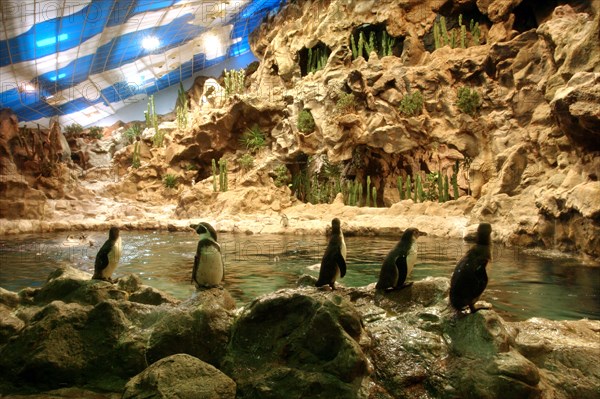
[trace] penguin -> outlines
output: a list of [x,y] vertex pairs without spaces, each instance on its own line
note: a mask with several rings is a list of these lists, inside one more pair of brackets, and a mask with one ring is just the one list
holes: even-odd
[[377,290],[390,290],[401,289],[412,285],[412,283],[405,284],[407,278],[412,272],[417,256],[417,246],[416,241],[419,236],[424,234],[415,228],[409,228],[405,230],[396,246],[390,251],[383,262],[380,272],[379,279],[376,286]]
[[346,256],[346,246],[341,228],[341,223],[339,219],[335,218],[332,221],[332,229],[331,236],[322,258],[318,280],[314,286],[319,287],[326,285],[329,285],[333,291],[335,288],[335,283],[337,279],[345,276],[346,272],[346,264],[345,260]]
[[220,246],[217,241],[217,234],[215,230],[209,223],[201,222],[196,226],[192,226],[200,237],[197,247],[196,256],[195,254],[191,281],[197,288],[204,287],[211,287],[218,286],[224,279],[224,266]]
[[107,281],[112,282],[111,277],[119,262],[122,252],[122,244],[118,227],[111,227],[109,231],[109,238],[102,246],[96,255],[94,271],[92,279],[104,280]]
[[455,268],[451,278],[449,297],[451,306],[458,312],[462,312],[467,306],[472,314],[481,309],[487,309],[487,307],[475,308],[475,304],[487,286],[488,278],[486,271],[486,267],[491,260],[491,233],[492,229],[490,223],[480,223],[477,230],[476,244],[471,248],[467,252],[458,263]]

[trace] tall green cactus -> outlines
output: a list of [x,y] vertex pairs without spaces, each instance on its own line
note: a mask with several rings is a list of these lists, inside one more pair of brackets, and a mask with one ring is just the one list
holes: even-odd
[[444,16],[441,16],[440,21],[442,42],[442,46],[444,46],[450,44],[450,40],[446,24],[446,20]]
[[370,206],[370,196],[371,188],[370,190],[371,181],[370,176],[367,176],[366,193],[367,193],[366,202],[365,206],[368,207]]
[[438,49],[442,47],[441,42],[441,37],[439,23],[438,25],[437,21],[435,22],[434,23],[433,31],[434,35],[434,39],[435,49]]
[[441,172],[438,172],[437,178],[438,194],[438,202],[444,202],[443,180],[443,178]]
[[372,187],[373,205],[375,207],[377,207],[377,190],[375,186]]
[[218,163],[219,163],[219,188],[221,192],[226,192],[228,188],[227,175],[227,160],[221,158]]
[[178,98],[176,112],[176,118],[178,127],[180,130],[184,130],[187,128],[188,118],[188,102],[187,95],[183,86],[182,82],[180,82],[178,93]]
[[351,42],[352,58],[355,59],[358,57],[358,50],[354,36],[354,34],[351,34],[350,40]]
[[444,189],[443,202],[445,202],[449,200],[449,181],[448,176],[446,173],[444,176],[444,180],[443,187]]
[[215,159],[213,157],[212,162],[213,181],[213,191],[216,192],[218,191],[217,186],[217,168]]
[[411,199],[412,195],[411,190],[411,179],[410,175],[407,176],[406,185],[405,198],[407,199]]
[[358,181],[357,180],[358,190],[358,197],[357,206],[361,206],[362,202],[363,192],[363,187],[362,182]]
[[402,176],[398,176],[397,181],[397,187],[399,194],[400,201],[405,199],[405,194],[403,185],[403,181]]
[[458,182],[459,162],[457,159],[453,168],[452,182],[453,188],[453,199],[455,200],[459,198]]

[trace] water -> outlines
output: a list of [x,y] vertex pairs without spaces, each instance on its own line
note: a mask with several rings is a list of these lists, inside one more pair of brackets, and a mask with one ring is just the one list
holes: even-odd
[[[509,320],[524,320],[531,317],[541,317],[557,320],[587,318],[600,320],[600,265],[586,267],[573,258],[563,255],[537,255],[496,245],[493,252],[493,264],[488,268],[489,284],[481,299],[491,303],[496,311]],[[224,253],[226,268],[225,285],[240,305],[262,294],[272,292],[280,288],[293,287],[298,277],[303,274],[319,275],[317,266],[326,245],[326,237],[275,235],[244,235],[222,234],[218,237]],[[190,281],[197,236],[194,232],[134,232],[122,231],[123,255],[113,278],[128,273],[134,273],[140,276],[144,283],[183,299],[189,298],[195,290]],[[87,238],[96,241],[93,248],[85,242],[67,240],[67,233],[12,237],[0,240],[0,287],[14,291],[27,287],[39,287],[57,266],[67,264],[91,273],[97,250],[107,237],[107,233],[91,232]],[[362,286],[376,282],[382,260],[396,241],[396,237],[346,237],[348,252],[348,272],[341,282],[347,286]],[[471,245],[458,240],[423,237],[419,239],[419,256],[411,280],[418,280],[430,276],[450,277],[457,261]]]

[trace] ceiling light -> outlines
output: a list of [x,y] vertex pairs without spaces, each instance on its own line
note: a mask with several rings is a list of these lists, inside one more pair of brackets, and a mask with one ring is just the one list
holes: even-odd
[[39,47],[42,47],[54,44],[58,41],[63,41],[68,39],[69,35],[67,34],[61,34],[57,36],[53,36],[40,40],[36,41],[36,45]]
[[154,50],[160,46],[160,42],[158,38],[154,36],[146,36],[142,41],[142,47],[147,50],[151,51]]
[[204,49],[204,53],[207,60],[214,59],[224,55],[224,51],[223,47],[224,47],[220,37],[212,33],[208,33],[203,36],[202,41]]

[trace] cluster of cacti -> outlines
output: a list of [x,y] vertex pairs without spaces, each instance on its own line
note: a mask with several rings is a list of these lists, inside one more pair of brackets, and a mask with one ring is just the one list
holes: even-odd
[[361,182],[357,180],[353,181],[347,181],[346,186],[346,201],[345,203],[349,206],[360,206],[362,199],[362,194],[363,190]]
[[325,47],[321,46],[316,46],[318,47],[308,49],[308,56],[306,68],[307,73],[313,73],[324,68],[326,66],[330,53],[329,49]]
[[370,31],[368,40],[367,40],[363,31],[360,31],[357,44],[354,34],[350,36],[351,48],[353,59],[360,58],[358,57],[368,58],[371,52],[376,51],[380,57],[392,55],[394,47],[396,43],[396,38],[390,36],[387,31],[383,30],[378,41],[375,31]]
[[245,87],[245,77],[246,77],[244,69],[234,70],[228,70],[224,69],[224,83],[225,95],[227,98],[235,94],[243,94]]
[[371,187],[370,189],[371,181],[370,176],[367,176],[366,183],[366,193],[367,193],[365,205],[368,207],[370,206],[370,201]]
[[188,118],[188,99],[182,83],[180,82],[178,93],[178,98],[176,112],[176,118],[178,127],[180,130],[184,130],[187,128]]
[[401,175],[397,177],[397,186],[400,200],[411,199],[415,202],[422,202],[427,200],[432,201],[437,201],[441,203],[451,200],[449,189],[450,183],[453,187],[453,200],[459,199],[458,177],[459,165],[458,160],[453,167],[453,173],[450,178],[447,174],[442,172],[430,173],[423,179],[419,173],[413,176],[414,186],[411,182],[411,175],[407,176],[405,182]]
[[219,163],[219,187],[221,192],[225,192],[228,191],[228,185],[227,164],[227,160],[221,158],[218,163]]
[[[461,13],[458,18],[458,27],[448,31],[446,24],[446,19],[443,15],[439,18],[439,22],[435,20],[433,29],[435,49],[437,49],[448,45],[452,48],[460,47],[464,48],[468,47],[467,42],[467,31],[466,26],[462,23],[463,17]],[[481,33],[478,22],[471,19],[470,22],[471,44],[474,45],[479,45]]]
[[158,117],[156,113],[154,100],[154,96],[152,94],[149,98],[148,107],[147,111],[145,111],[146,123],[147,128],[154,128],[155,133],[152,139],[154,147],[158,147],[162,146],[164,138],[164,133],[159,129],[158,124]]

